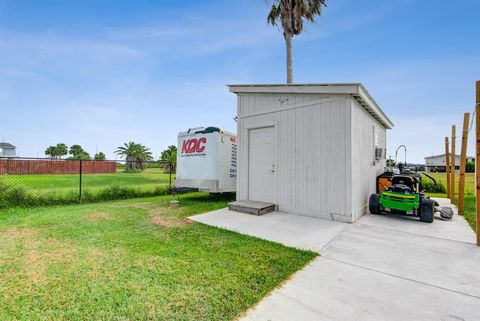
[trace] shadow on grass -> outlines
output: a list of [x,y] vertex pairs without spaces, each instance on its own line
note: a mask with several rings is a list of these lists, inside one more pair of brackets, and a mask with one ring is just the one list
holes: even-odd
[[177,197],[180,201],[206,201],[206,202],[210,201],[214,202],[225,201],[235,201],[236,194],[234,193],[212,193],[208,194],[202,193],[203,194],[191,193],[187,193],[185,194],[178,194]]

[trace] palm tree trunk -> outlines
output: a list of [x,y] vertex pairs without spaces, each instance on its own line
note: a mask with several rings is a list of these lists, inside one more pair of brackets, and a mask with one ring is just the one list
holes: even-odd
[[293,69],[292,48],[292,35],[287,33],[285,33],[286,49],[286,58],[287,78],[287,84],[289,84],[293,83]]

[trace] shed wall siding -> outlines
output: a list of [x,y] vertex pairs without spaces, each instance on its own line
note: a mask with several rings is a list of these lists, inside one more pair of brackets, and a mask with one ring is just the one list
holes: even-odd
[[[277,198],[276,202],[281,211],[352,222],[352,199],[345,187],[351,186],[351,182],[352,104],[353,99],[349,96],[310,94],[238,94],[238,142],[239,151],[237,185],[237,200],[248,199],[248,129],[276,123],[276,167],[277,183],[275,187]],[[306,107],[298,107],[299,103],[315,101],[314,105]],[[284,106],[296,106],[293,110]],[[275,109],[282,109],[281,111],[269,112]],[[252,114],[267,112],[259,115]]]
[[375,119],[362,108],[356,101],[352,100],[352,160],[352,197],[353,219],[356,220],[368,211],[367,205],[370,194],[375,193],[376,189],[376,177],[385,171],[386,160],[384,159],[374,164],[375,159],[374,148],[374,130],[378,130],[378,147],[386,148],[386,129]]

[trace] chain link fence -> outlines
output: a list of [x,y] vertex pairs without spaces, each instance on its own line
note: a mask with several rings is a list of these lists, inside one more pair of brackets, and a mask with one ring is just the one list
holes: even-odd
[[176,164],[172,162],[156,161],[144,161],[106,160],[99,161],[89,160],[60,160],[40,158],[2,158],[0,162],[0,208],[5,208],[17,206],[35,206],[78,203],[154,196],[167,194],[172,186],[175,175]]

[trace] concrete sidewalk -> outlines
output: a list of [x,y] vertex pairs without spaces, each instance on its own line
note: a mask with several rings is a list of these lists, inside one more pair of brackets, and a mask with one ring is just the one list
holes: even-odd
[[307,248],[318,252],[322,255],[293,276],[287,283],[275,290],[257,305],[246,313],[240,320],[400,320],[480,320],[480,248],[475,245],[475,235],[464,219],[456,215],[452,221],[437,220],[431,225],[408,218],[390,215],[381,216],[367,215],[355,224],[340,223],[281,213],[274,213],[259,217],[221,210],[193,217],[193,220],[302,248]]
[[252,236],[280,243],[292,247],[318,252],[339,233],[350,224],[345,223],[319,219],[280,212],[273,212],[262,216],[258,216],[231,211],[226,208],[190,217],[194,221]]

